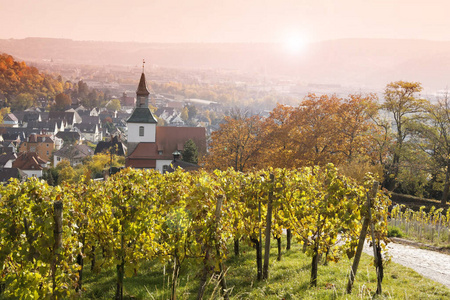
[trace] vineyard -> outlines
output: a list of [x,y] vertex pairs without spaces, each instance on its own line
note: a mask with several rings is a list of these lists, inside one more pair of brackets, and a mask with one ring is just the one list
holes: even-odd
[[445,214],[443,208],[436,209],[433,205],[429,212],[425,212],[425,206],[423,206],[417,211],[407,208],[403,205],[395,205],[391,212],[391,217],[389,224],[399,228],[403,231],[405,235],[420,241],[433,244],[440,246],[450,246],[450,209]]
[[[80,297],[83,293],[83,273],[87,265],[94,274],[113,266],[116,270],[116,299],[123,299],[124,278],[135,276],[143,264],[157,260],[170,266],[170,281],[171,299],[176,299],[180,270],[186,265],[198,267],[198,299],[204,298],[208,278],[215,273],[221,288],[216,293],[227,299],[231,292],[227,285],[225,258],[239,254],[241,242],[250,242],[255,248],[255,276],[259,281],[270,277],[269,249],[271,237],[280,244],[282,234],[286,231],[288,248],[292,237],[301,244],[305,253],[311,257],[311,286],[317,285],[319,256],[335,263],[342,257],[354,257],[353,274],[357,271],[361,243],[366,237],[375,241],[376,248],[384,247],[386,242],[388,197],[377,188],[373,189],[373,179],[368,177],[365,185],[360,185],[340,175],[334,166],[306,168],[296,170],[276,169],[246,173],[236,172],[230,169],[226,171],[187,173],[180,171],[163,175],[158,172],[126,169],[104,181],[83,180],[76,184],[67,184],[55,187],[48,186],[45,182],[34,179],[21,183],[15,180],[0,188],[0,297],[27,299],[63,299]],[[277,259],[281,259],[281,249],[279,245]],[[353,282],[349,282],[349,293]]]

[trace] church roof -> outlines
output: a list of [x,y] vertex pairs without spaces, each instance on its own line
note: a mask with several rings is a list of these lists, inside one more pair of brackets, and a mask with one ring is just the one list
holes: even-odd
[[146,74],[142,73],[138,87],[137,92],[136,91],[137,96],[148,96],[150,94],[147,88],[145,77],[145,75]]
[[129,119],[128,118],[127,123],[152,123],[157,124],[157,121],[148,107],[136,107]]

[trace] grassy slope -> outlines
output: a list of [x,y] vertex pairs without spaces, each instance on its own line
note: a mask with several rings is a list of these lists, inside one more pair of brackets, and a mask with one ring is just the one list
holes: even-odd
[[[348,272],[353,262],[345,258],[336,264],[331,262],[327,266],[319,265],[318,288],[309,288],[310,268],[311,259],[300,251],[300,246],[295,244],[292,250],[284,253],[282,261],[276,261],[276,247],[271,248],[270,280],[260,282],[256,281],[256,272],[255,251],[249,247],[243,247],[242,256],[237,258],[232,257],[225,263],[229,268],[227,276],[228,287],[232,288],[231,299],[371,299],[376,289],[376,275],[369,256],[363,254],[359,267],[352,295],[345,294]],[[450,289],[423,277],[409,269],[390,262],[385,268],[382,299],[450,299]],[[127,299],[168,299],[170,295],[170,289],[167,282],[170,277],[170,268],[166,265],[166,276],[163,276],[163,266],[155,262],[144,267],[139,271],[139,275],[125,279],[124,290]],[[84,299],[113,299],[115,289],[115,273],[113,268],[98,274],[93,274],[87,271],[84,280],[85,288]],[[198,284],[197,273],[200,267],[192,262],[185,264],[180,275],[180,280],[177,299],[196,299]],[[212,298],[215,283],[214,278],[208,286],[204,299],[217,299],[217,290]]]

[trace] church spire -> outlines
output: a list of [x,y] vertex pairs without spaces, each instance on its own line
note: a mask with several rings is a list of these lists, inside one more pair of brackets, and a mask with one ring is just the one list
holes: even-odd
[[145,60],[143,60],[143,65],[142,72],[140,80],[137,91],[136,90],[137,100],[137,107],[148,107],[148,98],[150,93],[149,92],[147,88],[145,76],[144,69]]

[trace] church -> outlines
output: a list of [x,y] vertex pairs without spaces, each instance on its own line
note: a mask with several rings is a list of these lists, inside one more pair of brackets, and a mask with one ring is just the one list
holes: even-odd
[[182,153],[184,149],[184,145],[190,138],[194,141],[198,148],[199,155],[206,153],[206,131],[204,127],[169,127],[157,126],[157,120],[149,108],[149,97],[150,93],[148,90],[144,70],[141,75],[136,95],[136,106],[131,116],[127,121],[128,133],[128,153],[126,160],[125,167],[139,168],[144,169],[156,169],[163,173],[170,170],[170,166],[174,158],[174,153]]

